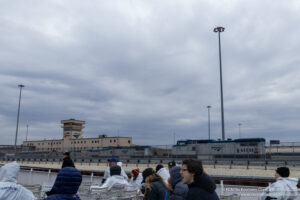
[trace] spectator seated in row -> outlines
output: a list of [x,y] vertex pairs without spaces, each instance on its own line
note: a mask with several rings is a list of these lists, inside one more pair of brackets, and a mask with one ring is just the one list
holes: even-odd
[[293,200],[297,198],[298,194],[297,186],[298,182],[298,178],[291,178],[289,177],[290,173],[289,168],[285,167],[280,167],[276,169],[275,176],[276,182],[272,183],[270,186],[265,189],[263,194],[261,196],[261,200],[268,200],[272,199],[285,200]]
[[182,164],[181,174],[183,178],[182,181],[184,184],[188,184],[189,190],[187,194],[187,198],[184,200],[220,200],[215,191],[216,187],[216,186],[213,180],[204,172],[201,160],[185,159]]
[[172,188],[171,197],[170,195],[170,200],[185,200],[187,196],[188,191],[188,187],[187,185],[182,183],[182,177],[180,173],[180,172],[182,168],[179,166],[173,166],[170,171],[170,176],[169,181],[170,185]]
[[122,162],[117,162],[119,161],[115,158],[109,158],[108,161],[109,167],[105,170],[103,180],[102,178],[102,183],[103,183],[111,176],[110,171],[110,167],[117,165],[121,167],[121,175],[127,180],[128,180],[128,176],[127,175],[123,169],[122,166]]
[[121,167],[117,165],[114,165],[110,167],[110,177],[108,177],[104,184],[99,187],[102,188],[108,188],[106,189],[111,190],[113,188],[123,188],[128,185],[129,185],[128,181],[126,180],[124,176],[121,175]]
[[143,180],[142,173],[140,173],[139,168],[135,168],[137,169],[133,169],[131,173],[131,178],[129,182],[130,185],[134,186],[138,189],[142,188],[141,187],[142,182]]
[[172,161],[168,162],[168,168],[169,172],[173,167],[177,166],[176,165],[175,161]]
[[0,168],[0,200],[34,200],[36,199],[33,194],[32,192],[25,188],[21,185],[17,184],[18,175],[20,170],[19,164],[17,162],[14,162],[6,164]]
[[76,169],[77,168],[69,167],[64,167],[64,168],[60,170],[58,174],[54,184],[50,192],[46,193],[49,196],[44,200],[80,200],[80,198],[76,195],[80,185],[82,181],[82,177],[81,172]]
[[143,187],[142,191],[144,194],[144,200],[165,200],[169,199],[170,192],[171,188],[165,183],[161,176],[159,176],[152,168],[148,168],[144,170],[142,174],[143,176],[143,182],[145,182],[144,189]]

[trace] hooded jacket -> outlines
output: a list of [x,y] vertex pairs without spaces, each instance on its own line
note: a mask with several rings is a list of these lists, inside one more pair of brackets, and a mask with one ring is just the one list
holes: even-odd
[[188,185],[189,189],[186,200],[219,200],[219,199],[215,191],[216,187],[216,186],[212,179],[205,173],[202,174],[202,175],[194,180],[194,182]]
[[[103,178],[103,182],[101,183],[104,183],[110,176],[110,167],[109,167],[105,170]],[[118,162],[117,165],[121,167],[121,174],[127,181],[128,179],[128,177],[126,173],[122,167],[122,162]]]
[[80,200],[80,199],[76,194],[82,181],[82,177],[81,172],[76,169],[77,168],[70,167],[66,167],[62,169],[61,169],[58,174],[54,184],[49,195],[45,200]]
[[173,189],[173,190],[171,193],[170,200],[185,200],[188,192],[188,187],[187,185],[182,183],[182,177],[180,173],[181,167],[177,166],[174,166],[170,171],[170,184]]
[[112,175],[114,176],[110,176],[100,188],[108,188],[106,189],[111,190],[113,188],[123,188],[128,185],[128,182],[127,181],[123,176],[119,175]]
[[168,179],[170,176],[170,175],[169,171],[165,168],[162,168],[158,170],[157,173],[160,177],[161,176],[166,184],[168,183]]
[[270,198],[275,198],[279,200],[291,200],[296,199],[297,195],[298,197],[298,192],[297,188],[298,180],[297,178],[283,177],[279,177],[276,182],[275,182],[265,189],[265,190],[261,197],[261,200],[264,200]]
[[151,190],[149,190],[147,189],[145,193],[144,200],[169,200],[169,192],[162,182],[160,177],[155,177],[157,178],[152,179],[150,183]]
[[17,183],[18,175],[20,169],[18,164],[16,163],[18,162],[13,162],[7,164],[0,168],[0,200],[34,200],[36,199],[31,191],[30,191]]

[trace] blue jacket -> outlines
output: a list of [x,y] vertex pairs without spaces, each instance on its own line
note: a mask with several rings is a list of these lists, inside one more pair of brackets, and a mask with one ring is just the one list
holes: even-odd
[[76,194],[82,181],[82,177],[81,172],[76,169],[77,168],[70,167],[66,167],[62,169],[61,169],[58,174],[54,184],[51,190],[48,194],[49,196],[44,200],[80,200],[80,199]]
[[188,191],[188,187],[187,185],[182,183],[182,177],[180,173],[181,167],[177,166],[174,166],[170,171],[170,184],[173,189],[173,190],[171,193],[170,200],[185,200],[187,196]]

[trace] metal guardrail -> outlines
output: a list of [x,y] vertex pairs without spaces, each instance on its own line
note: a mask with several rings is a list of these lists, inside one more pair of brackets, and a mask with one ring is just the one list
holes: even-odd
[[[230,169],[233,166],[247,166],[245,167],[249,168],[252,166],[265,166],[265,170],[266,169],[270,166],[291,166],[296,167],[300,166],[300,160],[264,160],[230,159],[207,160],[203,159],[202,162],[205,165],[211,165],[215,166],[220,165],[224,165],[229,166]],[[147,165],[147,166],[155,164],[161,164],[165,165],[172,160],[163,160],[159,159],[157,160],[120,160],[123,162],[123,166],[132,165],[134,164],[137,168],[140,165]],[[58,160],[42,160],[26,159],[18,160],[17,158],[17,162],[21,164],[52,164],[62,165],[62,161]],[[84,160],[80,162],[76,162],[76,165],[83,165],[104,166],[108,166],[108,164],[106,160],[99,162],[99,160]],[[5,163],[14,161],[14,159],[0,159],[0,163],[1,161]],[[176,163],[180,165],[182,162],[181,158],[180,160],[175,160]]]

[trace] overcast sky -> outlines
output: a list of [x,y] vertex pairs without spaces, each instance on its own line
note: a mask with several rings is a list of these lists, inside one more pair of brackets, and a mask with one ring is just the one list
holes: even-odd
[[211,138],[216,139],[221,138],[220,85],[218,46],[218,35],[212,31],[215,26],[224,26],[226,31],[221,34],[222,52],[225,128],[226,138],[239,138],[238,124],[241,123],[241,138],[258,137],[288,141],[300,141],[300,25],[300,4],[299,0],[167,0],[93,0],[89,1],[73,0],[44,0],[8,1],[0,0],[0,137],[0,144],[14,144],[19,94],[18,84],[23,84],[19,130],[18,145],[25,139],[27,125],[29,125],[28,140],[62,138],[61,120],[73,118],[86,121],[83,137],[96,137],[100,134],[111,136],[132,136],[134,144],[174,144],[174,139],[208,139],[208,116],[207,105],[211,105]]

